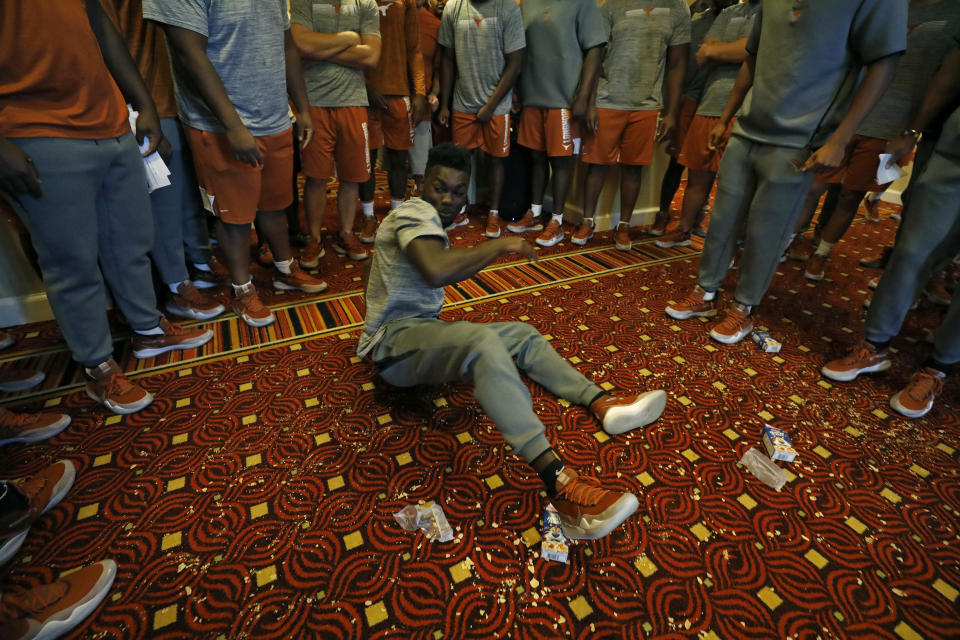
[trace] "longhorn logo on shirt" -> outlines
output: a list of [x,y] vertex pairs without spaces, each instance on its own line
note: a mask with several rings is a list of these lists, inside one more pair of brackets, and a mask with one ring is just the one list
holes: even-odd
[[474,22],[475,22],[478,28],[483,21],[485,19],[482,17],[478,18],[474,18]]
[[654,9],[653,7],[644,7],[643,10],[644,11],[646,16],[650,16]]
[[385,17],[389,8],[395,4],[402,4],[402,0],[389,0],[385,2],[378,2],[378,9],[381,15],[381,17]]

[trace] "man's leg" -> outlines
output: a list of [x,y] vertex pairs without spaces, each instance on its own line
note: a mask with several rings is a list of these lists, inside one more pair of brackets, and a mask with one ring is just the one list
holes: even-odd
[[154,190],[149,196],[154,226],[154,241],[150,254],[164,284],[176,286],[189,278],[184,247],[184,229],[188,216],[196,214],[195,208],[187,213],[181,209],[185,200],[185,191],[190,191],[195,200],[199,197],[195,185],[190,184],[184,172],[182,160],[183,152],[179,131],[175,118],[163,118],[161,124],[164,135],[170,142],[173,154],[172,160],[169,166],[171,173],[171,185]]
[[376,184],[376,179],[375,170],[377,159],[378,148],[372,148],[370,151],[370,176],[368,180],[360,184],[359,196],[362,204],[364,215],[368,210],[371,216],[374,211],[374,204]]
[[[554,215],[563,215],[569,189],[572,172],[573,160],[571,156],[554,156],[549,158],[549,162],[552,173],[553,201],[553,211]],[[542,195],[543,189],[541,189],[540,200],[542,204]]]
[[250,223],[228,223],[218,217],[217,224],[217,232],[218,242],[223,252],[225,260],[232,282],[236,286],[241,286],[250,282]]
[[179,198],[177,209],[181,226],[181,233],[184,246],[183,250],[187,262],[194,265],[208,265],[212,254],[206,222],[206,214],[200,199],[194,167],[180,124],[176,118],[165,118],[160,120],[162,129],[172,148],[172,157],[168,167],[171,172],[171,186],[158,191],[174,188]]
[[394,149],[386,148],[386,152],[389,160],[390,167],[388,175],[388,181],[389,189],[392,201],[402,201],[406,199],[408,177],[409,173],[408,165],[409,153],[408,149]]
[[275,263],[286,262],[292,258],[292,254],[285,211],[285,209],[270,211],[258,211],[257,216],[259,226],[266,238],[274,257]]
[[621,207],[620,216],[620,223],[629,225],[640,192],[643,166],[620,164],[621,181],[620,192]]
[[583,211],[584,219],[593,220],[600,195],[602,191],[607,166],[598,164],[587,164],[587,169],[585,173],[583,193]]
[[545,151],[530,149],[531,165],[531,209],[534,213],[534,217],[538,217],[542,211],[542,205],[548,179],[549,179],[549,170],[548,159]]
[[[671,156],[668,167],[664,175],[661,186],[659,205],[658,217],[669,217],[670,209],[680,184],[685,167],[678,162],[676,157]],[[687,188],[689,191],[689,180]]]
[[[315,178],[307,176],[304,191],[304,203],[307,221],[308,231],[311,241],[320,245],[323,217],[326,210],[328,178]],[[351,225],[347,228],[352,229],[352,218]]]
[[805,267],[805,276],[809,279],[818,281],[823,279],[825,263],[835,245],[843,236],[852,223],[865,193],[864,191],[855,191],[844,188],[840,193],[837,201],[837,205],[821,233],[820,239]]
[[935,335],[933,358],[938,362],[947,365],[954,365],[960,361],[960,293],[954,293],[948,312],[944,317]]
[[497,157],[482,150],[483,159],[487,162],[488,170],[487,174],[489,179],[489,196],[491,204],[490,209],[499,213],[499,209],[504,179],[504,170],[502,158]]

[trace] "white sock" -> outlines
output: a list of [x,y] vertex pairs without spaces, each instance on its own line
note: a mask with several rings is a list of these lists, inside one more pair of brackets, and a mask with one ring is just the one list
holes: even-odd
[[532,212],[535,217],[539,217],[542,213],[542,204],[531,204],[530,208]]
[[208,264],[194,263],[193,265],[196,270],[207,272],[211,272],[211,268]]
[[562,213],[557,213],[552,215],[552,220],[556,221],[557,223],[562,224],[563,220],[563,213],[561,212]]
[[163,329],[158,326],[154,328],[147,330],[135,330],[135,333],[146,336],[157,335],[163,335],[164,333]]
[[370,216],[374,215],[374,204],[373,200],[368,202],[361,202],[362,211],[364,216]]
[[716,296],[716,292],[712,291],[708,291],[704,290],[703,300],[706,301],[713,301]]
[[829,255],[832,249],[835,245],[835,243],[831,243],[824,240],[821,240],[815,252],[815,255],[821,256],[825,257]]
[[274,261],[274,265],[282,274],[289,275],[291,272],[291,266],[293,262],[293,257],[285,261]]
[[[395,209],[401,205],[404,201],[405,200],[399,199],[395,199],[391,197],[391,210]],[[371,210],[371,214],[372,216],[372,212]]]
[[496,209],[490,209],[489,211],[489,215],[492,217],[498,217],[499,215],[499,211]]
[[233,290],[236,295],[239,295],[250,292],[253,288],[252,278],[250,278],[247,283],[242,285],[232,284]]
[[177,294],[179,289],[180,285],[188,281],[178,281],[180,282],[170,283],[168,285],[169,289],[173,294]]

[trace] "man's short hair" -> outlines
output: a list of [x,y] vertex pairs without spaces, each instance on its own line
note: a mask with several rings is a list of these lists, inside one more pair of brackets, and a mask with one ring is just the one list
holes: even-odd
[[471,171],[471,156],[470,151],[463,147],[451,142],[447,142],[434,147],[429,152],[426,166],[425,173],[429,172],[433,166],[440,166],[463,172],[469,175]]

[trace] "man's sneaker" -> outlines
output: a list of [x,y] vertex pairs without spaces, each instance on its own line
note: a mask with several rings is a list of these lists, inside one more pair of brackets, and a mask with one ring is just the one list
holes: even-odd
[[603,394],[590,405],[589,409],[602,423],[604,431],[612,435],[623,433],[651,423],[659,418],[665,407],[667,396],[663,390],[656,390],[638,394]]
[[171,323],[165,318],[161,316],[158,326],[163,332],[162,334],[150,335],[135,334],[132,341],[133,345],[133,356],[139,359],[150,358],[174,350],[184,350],[197,348],[209,342],[213,337],[213,331],[194,327],[184,327]]
[[714,317],[717,313],[717,307],[716,296],[709,300],[704,299],[708,292],[707,292],[697,284],[688,296],[680,301],[669,304],[665,310],[668,316],[680,320],[687,319],[693,317]]
[[790,260],[806,262],[813,254],[816,248],[816,243],[804,234],[798,234],[791,243],[787,250],[786,255]]
[[271,324],[276,320],[271,311],[263,304],[259,297],[255,288],[251,284],[246,287],[245,293],[237,293],[235,288],[231,304],[232,308],[237,315],[242,318],[247,325],[254,327],[263,327]]
[[325,254],[325,250],[320,242],[312,239],[310,239],[301,254],[300,261],[301,266],[308,269],[314,269],[318,267],[320,260]]
[[225,312],[225,307],[210,296],[202,292],[190,281],[184,281],[178,287],[177,293],[172,295],[166,305],[166,309],[169,313],[198,320],[208,320]]
[[865,220],[872,222],[879,222],[880,218],[879,208],[880,198],[873,199],[869,196],[864,199],[864,206],[866,211],[865,216]]
[[564,238],[564,233],[561,222],[555,217],[551,217],[551,219],[544,230],[536,239],[537,244],[544,247],[551,247],[561,242]]
[[488,238],[499,238],[501,234],[501,222],[498,214],[489,213],[488,216],[485,231],[485,236]]
[[0,331],[0,350],[6,349],[15,344],[15,339],[9,333],[4,331]]
[[932,409],[935,397],[941,393],[946,375],[940,371],[927,367],[916,372],[907,387],[892,396],[890,400],[890,406],[901,415],[912,418],[918,418],[924,416]]
[[544,227],[530,209],[528,209],[522,218],[507,225],[507,229],[511,232],[516,233],[522,233],[530,231],[541,231]]
[[62,432],[70,423],[71,419],[68,415],[52,413],[23,414],[15,413],[0,406],[0,446],[16,442],[31,443],[48,439]]
[[375,242],[376,234],[378,226],[377,218],[373,215],[363,215],[363,220],[361,224],[361,230],[359,236],[359,242],[367,244],[371,244]]
[[616,228],[613,236],[615,248],[620,251],[630,251],[632,248],[632,241],[630,235],[630,228],[628,223],[624,222],[619,222]]
[[35,475],[18,479],[12,481],[26,498],[29,504],[29,511],[34,519],[47,512],[61,501],[73,485],[76,475],[76,468],[70,460],[61,460],[45,468]]
[[890,220],[900,221],[902,218],[901,214],[899,213],[894,212],[889,215]]
[[654,223],[647,231],[648,234],[657,237],[663,236],[666,232],[667,226],[669,225],[670,219],[669,213],[659,212],[656,215]]
[[724,318],[711,329],[710,336],[715,340],[724,344],[736,344],[749,334],[753,328],[753,324],[748,308],[737,302],[733,302],[727,307]]
[[295,260],[290,263],[290,274],[284,274],[277,270],[274,276],[273,285],[275,289],[284,290],[297,290],[309,293],[319,293],[325,291],[328,287],[328,283],[323,280],[312,276],[306,273]]
[[346,256],[353,260],[360,261],[367,259],[370,253],[360,243],[355,235],[351,233],[345,239],[338,234],[334,236],[333,248],[336,253],[341,256]]
[[821,372],[824,376],[832,380],[842,382],[853,381],[859,374],[886,371],[891,367],[888,350],[879,351],[870,343],[865,341],[854,347],[845,357],[828,362],[822,367]]
[[814,253],[810,257],[805,266],[804,277],[813,281],[822,281],[825,276],[825,263],[828,257],[823,255]]
[[893,248],[892,246],[884,246],[882,249],[881,255],[872,259],[862,259],[858,262],[862,267],[877,269],[884,269],[892,254]]
[[463,211],[458,213],[452,222],[444,230],[448,232],[456,228],[463,226],[468,225],[470,221],[468,215]]
[[876,290],[879,284],[880,277],[877,277],[870,280],[867,285],[869,289],[874,290]]
[[274,256],[269,246],[265,243],[259,246],[257,252],[257,262],[261,265],[267,267],[272,266],[275,260]]
[[199,269],[192,265],[189,266],[190,281],[198,288],[204,289],[230,285],[230,277],[227,269],[217,258],[212,256],[207,264],[208,270]]
[[108,559],[87,566],[66,575],[55,582],[17,593],[4,593],[0,602],[0,623],[6,630],[3,637],[12,640],[51,640],[62,636],[76,627],[94,612],[109,592],[115,579],[117,568],[115,562]]
[[89,397],[102,404],[115,413],[120,414],[129,414],[137,412],[149,405],[153,400],[153,396],[138,385],[127,379],[114,360],[110,359],[100,365],[96,368],[86,373],[86,391]]
[[575,470],[564,468],[557,478],[557,494],[550,501],[557,510],[566,536],[572,539],[598,539],[607,535],[626,520],[640,506],[637,498],[632,493],[625,493],[604,489],[597,479],[578,475]]
[[9,392],[17,392],[26,390],[38,385],[45,379],[45,374],[39,371],[33,370],[13,368],[0,369],[0,391]]
[[691,231],[684,231],[678,228],[673,231],[666,234],[662,237],[656,240],[655,243],[658,247],[665,248],[681,247],[690,246],[691,242]]
[[584,218],[571,238],[572,245],[583,246],[593,237],[595,229],[595,223],[593,218]]
[[[933,276],[925,288],[924,293],[928,300],[936,305],[945,306],[950,306],[952,299],[952,294],[947,288],[947,282],[946,273],[942,271]],[[2,388],[2,381],[0,381],[0,388]],[[3,373],[0,373],[1,378]]]

